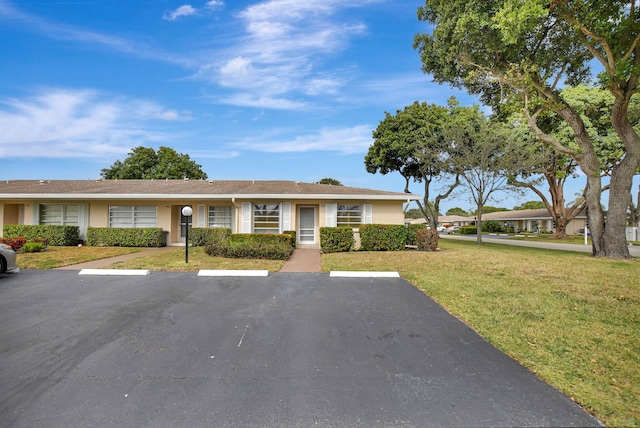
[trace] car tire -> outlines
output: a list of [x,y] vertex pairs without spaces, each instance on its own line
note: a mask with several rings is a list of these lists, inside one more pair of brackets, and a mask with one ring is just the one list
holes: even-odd
[[0,256],[0,274],[5,273],[7,266],[6,259],[5,261],[4,257]]

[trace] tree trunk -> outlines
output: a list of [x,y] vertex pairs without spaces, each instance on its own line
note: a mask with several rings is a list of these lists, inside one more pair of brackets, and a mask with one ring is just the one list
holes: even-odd
[[477,238],[476,240],[477,244],[482,244],[482,210],[483,206],[480,204],[478,204],[477,209],[477,217],[476,221],[477,233]]
[[607,221],[605,226],[604,239],[605,251],[607,256],[613,258],[630,258],[626,237],[627,211],[633,177],[637,169],[637,163],[630,157],[625,157],[613,170],[611,177],[609,192],[609,199]]
[[637,171],[640,161],[640,139],[630,124],[627,115],[628,101],[629,96],[613,90],[616,99],[613,106],[611,120],[614,129],[625,146],[625,155],[621,162],[612,169],[609,191],[609,207],[604,236],[604,243],[606,255],[612,258],[630,258],[626,238],[626,217],[633,177]]
[[601,180],[599,176],[587,175],[587,183],[585,191],[585,196],[587,208],[587,218],[592,240],[592,254],[596,257],[606,257],[604,245],[604,213],[600,204],[601,184]]

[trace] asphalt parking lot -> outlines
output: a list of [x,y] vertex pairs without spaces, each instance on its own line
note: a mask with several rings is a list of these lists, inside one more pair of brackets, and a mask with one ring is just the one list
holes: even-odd
[[330,278],[328,274],[277,273],[265,278],[221,278],[197,277],[195,273],[155,273],[142,277],[79,276],[75,271],[25,271],[0,278],[0,427],[91,427],[114,426],[159,427],[286,427],[313,426],[334,427],[479,426],[599,426],[598,422],[571,401],[500,352],[406,281],[396,278]]

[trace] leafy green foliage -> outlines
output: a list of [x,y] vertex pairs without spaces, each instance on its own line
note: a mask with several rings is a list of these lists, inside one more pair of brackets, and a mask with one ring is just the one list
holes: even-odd
[[291,238],[291,244],[294,249],[296,248],[297,235],[296,231],[292,230],[287,230],[289,231],[283,231],[284,236],[285,235],[289,235]]
[[[455,126],[459,122],[475,121],[482,116],[477,106],[471,107],[461,107],[453,97],[446,106],[416,102],[401,110],[397,110],[395,116],[385,111],[385,117],[373,133],[374,141],[365,158],[366,171],[373,174],[379,172],[384,175],[393,172],[399,172],[405,179],[405,192],[409,192],[409,181],[424,183],[424,200],[418,204],[432,228],[436,228],[440,201],[446,199],[458,185],[459,165],[453,161],[457,152],[457,146],[444,136],[445,127]],[[433,198],[431,194],[431,185],[434,180],[448,176],[454,178],[453,182],[440,194]]]
[[[483,206],[482,211],[483,214],[485,214],[497,212],[502,212],[511,211],[507,208],[501,207],[497,207],[488,205],[487,206]],[[476,216],[478,211],[474,210],[471,214],[471,215]]]
[[212,243],[220,242],[228,238],[231,234],[231,228],[191,228],[189,234],[189,240],[192,246],[205,246]]
[[140,146],[133,149],[124,161],[117,160],[111,167],[102,169],[101,176],[106,179],[206,179],[207,175],[202,171],[201,166],[190,159],[189,155],[185,154],[179,154],[173,149],[161,146],[156,152],[153,148],[148,148]]
[[541,201],[527,201],[520,205],[514,207],[513,210],[526,210],[541,209],[545,209],[546,205]]
[[462,235],[471,234],[477,234],[477,227],[475,226],[461,226],[459,229],[459,233]]
[[446,212],[447,217],[448,216],[453,215],[465,216],[469,216],[469,213],[465,210],[461,208],[457,207],[455,207],[450,209]]
[[360,226],[359,230],[361,243],[361,251],[401,251],[405,249],[407,238],[407,227],[403,225],[388,225],[366,224]]
[[79,238],[79,226],[47,225],[5,225],[3,231],[5,237],[23,237],[28,241],[32,241],[40,239],[48,239],[48,244],[54,246],[74,246],[78,244]]
[[90,246],[109,246],[132,247],[160,247],[164,245],[164,233],[162,228],[103,228],[89,227],[87,231],[87,241]]
[[205,251],[208,255],[218,257],[252,259],[283,260],[287,260],[293,251],[293,246],[292,242],[294,239],[290,234],[230,234],[227,239],[216,241],[211,241],[206,244]]
[[422,212],[418,209],[414,208],[413,209],[409,209],[409,210],[405,212],[405,218],[416,219],[423,218]]
[[44,247],[43,243],[39,242],[28,242],[22,247],[22,251],[26,253],[31,253],[40,252],[44,251]]
[[320,227],[320,245],[322,253],[346,252],[350,251],[354,248],[355,244],[353,229],[349,227]]
[[339,181],[337,179],[329,178],[323,178],[317,182],[319,183],[317,184],[327,184],[332,185],[343,186],[343,184]]
[[482,230],[485,231],[492,233],[502,232],[503,228],[500,222],[496,220],[487,220],[482,223]]

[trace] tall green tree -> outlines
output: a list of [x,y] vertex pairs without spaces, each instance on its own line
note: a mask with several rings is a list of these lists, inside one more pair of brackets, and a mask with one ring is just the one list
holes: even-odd
[[468,191],[470,198],[477,208],[474,214],[477,218],[476,225],[478,229],[477,234],[477,243],[482,244],[482,218],[484,207],[494,196],[496,192],[517,190],[509,182],[509,177],[518,157],[512,156],[508,144],[512,137],[513,129],[498,122],[490,122],[486,120],[478,125],[469,122],[465,127],[458,126],[446,128],[445,136],[448,140],[455,141],[458,148],[458,156],[454,159],[461,171],[462,184]]
[[527,201],[518,206],[514,206],[513,211],[523,210],[545,209],[547,208],[544,202],[542,201]]
[[[418,18],[434,25],[433,32],[417,35],[413,45],[420,50],[424,71],[432,74],[437,82],[448,82],[481,95],[484,102],[496,107],[512,93],[520,97],[527,122],[538,138],[558,151],[573,157],[587,177],[585,196],[592,234],[593,252],[595,256],[629,257],[625,239],[626,208],[631,189],[632,178],[640,163],[640,139],[630,123],[627,114],[631,96],[637,92],[640,75],[640,24],[635,1],[511,0],[428,0],[418,11]],[[589,79],[594,57],[605,70],[598,78],[615,98],[610,117],[613,128],[622,141],[625,153],[611,171],[608,217],[606,227],[600,201],[602,188],[600,164],[593,141],[581,117],[559,93],[562,86],[575,86]],[[548,110],[556,112],[572,129],[578,147],[568,147],[541,129],[538,123],[539,115]]]
[[[457,164],[451,160],[456,156],[456,147],[448,140],[444,138],[443,129],[451,124],[474,120],[479,121],[481,116],[478,107],[461,107],[453,97],[446,106],[416,102],[397,111],[395,115],[386,112],[384,118],[373,133],[374,142],[365,157],[365,167],[368,172],[386,174],[393,172],[399,172],[405,180],[405,192],[410,193],[409,186],[411,181],[422,183],[424,191],[423,200],[416,203],[431,228],[435,230],[437,225],[440,202],[450,196],[454,190],[460,183],[460,171]],[[434,196],[432,185],[438,182],[443,183],[443,189]]]
[[162,146],[156,151],[152,148],[139,146],[135,148],[129,153],[127,158],[123,161],[118,160],[108,168],[101,169],[101,176],[106,179],[206,179],[208,175],[201,169],[201,165],[190,159],[189,155],[177,153],[174,149]]
[[331,178],[323,178],[317,182],[319,183],[317,184],[327,184],[332,185],[343,186],[343,185],[339,180]]
[[469,213],[465,210],[461,208],[457,207],[453,207],[446,212],[446,215],[452,215],[465,216],[469,216]]

